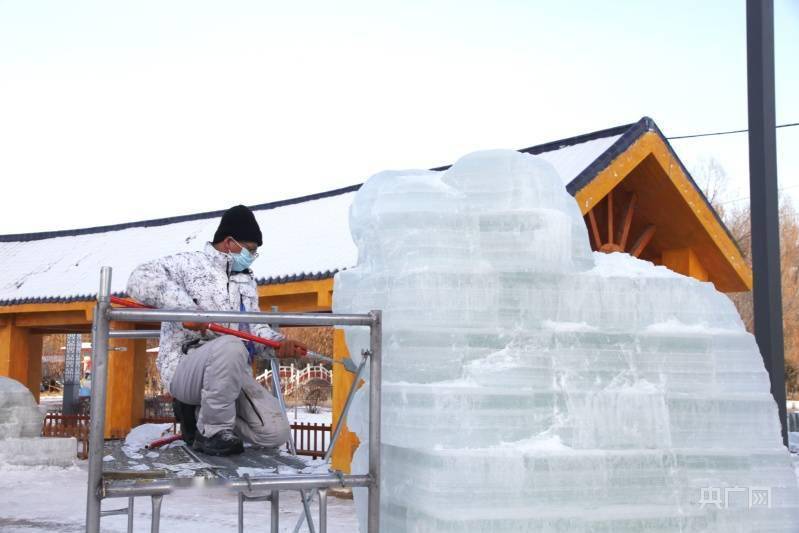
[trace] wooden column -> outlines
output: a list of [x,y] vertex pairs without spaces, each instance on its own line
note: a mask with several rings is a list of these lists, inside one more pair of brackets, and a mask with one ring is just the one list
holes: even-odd
[[[106,405],[105,438],[124,438],[131,428],[139,424],[143,415],[144,405],[144,393],[146,362],[146,340],[116,339],[111,339],[110,344],[108,371],[108,384]],[[127,330],[134,329],[134,324],[126,323],[112,323],[112,329]]]
[[18,381],[28,387],[38,402],[40,390],[42,343],[41,335],[32,334],[30,329],[17,326],[14,318],[8,317],[0,320],[0,375],[9,377]]
[[33,394],[37,404],[40,400],[40,396],[42,372],[42,363],[43,335],[38,334],[28,333],[28,353],[27,382],[26,384]]
[[692,277],[701,281],[709,281],[709,273],[701,263],[698,257],[692,249],[687,248],[664,250],[662,253],[662,264],[673,271]]
[[[331,458],[333,469],[347,473],[351,473],[351,463],[353,455],[360,443],[359,438],[345,426],[339,438]],[[354,375],[344,370],[341,365],[335,365],[333,376],[332,406],[333,410],[333,429],[337,425],[348,394],[354,380]],[[350,355],[346,344],[343,329],[334,329],[334,359],[340,360]]]

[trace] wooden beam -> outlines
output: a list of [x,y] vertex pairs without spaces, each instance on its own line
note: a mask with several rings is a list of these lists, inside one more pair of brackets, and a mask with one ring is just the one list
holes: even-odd
[[681,274],[692,277],[701,281],[709,281],[709,273],[702,264],[697,255],[692,249],[687,248],[662,250],[662,264],[672,270]]
[[622,250],[626,249],[626,245],[637,201],[637,194],[632,193],[625,212],[623,229],[619,244]]
[[90,325],[90,322],[86,320],[85,310],[66,310],[62,311],[53,311],[19,314],[15,316],[15,324],[21,327],[50,327],[61,326]]
[[587,212],[588,216],[592,233],[594,239],[595,249],[598,250],[602,247],[602,243],[593,208]]
[[317,293],[317,306],[322,309],[332,309],[332,297],[333,293],[332,290],[322,290]]
[[607,244],[614,244],[614,224],[613,201],[613,190],[609,190],[607,197],[607,217],[608,239]]
[[11,323],[0,328],[0,375],[8,377],[18,381],[29,388],[34,397],[38,399],[41,373],[41,336],[35,335],[27,328],[21,328]]
[[639,257],[642,252],[651,241],[655,233],[656,229],[655,225],[649,225],[639,237],[633,246],[630,253],[635,257]]
[[25,304],[19,304],[0,306],[0,314],[25,313],[59,312],[76,310],[91,313],[95,304],[94,300],[90,301],[86,301],[62,303],[47,303]]
[[320,307],[317,293],[302,293],[300,294],[293,294],[269,296],[260,298],[259,303],[260,308],[265,311],[269,311],[273,306],[277,306],[280,311],[285,312],[307,312],[326,311],[330,308]]
[[277,306],[281,311],[290,312],[310,312],[329,311],[332,307],[333,278],[328,278],[319,280],[310,280],[258,286],[259,304],[262,310],[268,310],[273,306]]
[[81,326],[77,326],[54,327],[34,328],[30,328],[33,333],[40,335],[50,335],[72,333],[91,333],[91,325]]
[[264,285],[258,286],[258,291],[259,297],[282,296],[297,294],[316,294],[322,291],[333,291],[333,277],[316,280],[309,280],[281,283]]

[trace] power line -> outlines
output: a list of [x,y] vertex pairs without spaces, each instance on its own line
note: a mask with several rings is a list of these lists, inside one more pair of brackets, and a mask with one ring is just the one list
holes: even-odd
[[[719,202],[719,205],[724,205],[730,203],[746,200],[749,200],[750,198],[748,195],[747,197],[743,197],[724,201],[723,202]],[[799,187],[799,185],[793,185],[788,187],[780,188],[779,187],[778,192],[781,192]]]
[[[741,133],[745,133],[749,131],[748,129],[742,129],[738,130],[734,130],[718,132],[706,133],[695,134],[678,136],[667,137],[668,140],[672,140],[703,137],[716,136],[734,134]],[[776,128],[782,128],[799,126],[799,122],[795,122],[793,123],[789,123],[778,125],[777,124]]]

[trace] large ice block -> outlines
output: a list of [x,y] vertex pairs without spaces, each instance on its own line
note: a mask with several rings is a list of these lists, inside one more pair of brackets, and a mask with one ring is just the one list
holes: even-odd
[[[712,286],[623,254],[592,254],[581,213],[552,167],[536,157],[511,151],[487,151],[467,155],[446,171],[384,172],[369,179],[356,196],[350,212],[351,233],[359,251],[359,265],[336,275],[333,307],[336,312],[384,311],[382,531],[393,532],[786,532],[799,530],[799,494],[788,451],[782,446],[777,411],[758,349],[731,301]],[[349,424],[362,441],[352,464],[355,472],[366,472],[368,388],[362,388],[353,406]],[[365,330],[354,328],[345,331],[350,353],[357,354],[369,344]],[[356,491],[356,505],[364,511],[364,495]]]
[[23,385],[15,380],[0,376],[0,464],[59,466],[67,466],[73,464],[76,458],[77,442],[74,438],[41,438],[43,416],[40,412],[31,392]]

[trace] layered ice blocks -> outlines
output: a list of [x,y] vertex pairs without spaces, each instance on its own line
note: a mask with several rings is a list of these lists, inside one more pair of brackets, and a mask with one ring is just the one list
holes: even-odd
[[[512,151],[488,151],[469,154],[446,171],[383,172],[369,179],[357,194],[350,212],[351,233],[360,253],[357,267],[336,274],[333,303],[335,312],[361,312],[382,308],[384,315],[382,528],[386,532],[778,532],[799,531],[799,493],[787,450],[782,445],[776,407],[759,351],[730,300],[712,286],[622,254],[592,254],[581,213],[552,167],[537,157]],[[364,387],[352,409],[350,426],[362,440],[352,470],[366,471],[368,399]],[[350,352],[356,356],[368,344],[367,333],[354,328],[345,332]],[[363,495],[356,493],[356,503],[363,509]]]

